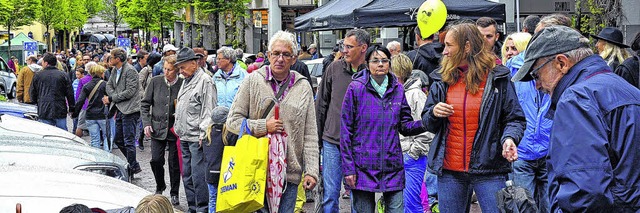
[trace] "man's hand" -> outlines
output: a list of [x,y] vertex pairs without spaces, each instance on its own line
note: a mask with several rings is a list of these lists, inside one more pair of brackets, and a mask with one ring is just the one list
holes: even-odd
[[517,147],[514,142],[513,139],[509,138],[507,138],[503,144],[503,147],[502,156],[510,162],[512,162],[518,159]]
[[303,180],[303,187],[307,190],[313,190],[317,183],[315,179],[311,176],[307,175],[306,174]]
[[348,175],[350,176],[345,176],[345,184],[346,184],[352,188],[352,189],[355,188],[357,177],[356,175]]
[[102,99],[103,104],[105,105],[109,105],[110,101],[109,102],[109,97],[105,95]]
[[151,126],[145,126],[144,129],[144,133],[147,137],[151,137],[151,133],[153,133],[154,132]]
[[267,131],[269,133],[278,133],[283,131],[284,129],[283,123],[281,120],[277,120],[273,117],[266,121]]

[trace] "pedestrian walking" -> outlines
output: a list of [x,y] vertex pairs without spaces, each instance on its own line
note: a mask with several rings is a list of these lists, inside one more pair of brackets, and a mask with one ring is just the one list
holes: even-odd
[[155,77],[150,81],[145,93],[144,97],[141,101],[141,115],[144,128],[144,134],[151,139],[151,159],[150,163],[156,184],[156,194],[162,194],[166,187],[164,175],[165,153],[168,147],[168,157],[170,184],[170,196],[172,205],[179,205],[180,168],[179,167],[178,152],[176,142],[178,137],[169,130],[174,127],[175,121],[175,105],[180,87],[182,85],[183,79],[178,78],[178,71],[174,66],[177,59],[174,55],[165,58],[164,71],[164,75]]
[[640,136],[640,91],[612,72],[606,61],[594,53],[588,46],[589,41],[576,30],[563,26],[548,26],[535,34],[529,44],[523,65],[513,78],[514,82],[536,80],[536,87],[551,96],[551,105],[546,117],[553,119],[547,163],[549,182],[549,198],[551,205],[551,212],[636,212],[640,210],[640,205],[637,200],[640,195],[640,170],[633,166],[640,158],[640,144],[638,140]]
[[[313,104],[313,93],[305,77],[299,73],[290,69],[297,55],[295,36],[287,32],[279,31],[270,38],[268,48],[270,65],[262,67],[246,77],[240,86],[230,110],[228,119],[226,124],[229,131],[238,134],[244,119],[253,136],[260,137],[279,134],[286,143],[275,143],[273,139],[270,146],[280,145],[286,152],[269,152],[269,159],[274,159],[276,154],[285,159],[285,164],[274,165],[270,163],[269,168],[281,168],[287,173],[280,175],[275,175],[273,170],[268,171],[267,189],[265,207],[260,212],[287,212],[292,213],[295,205],[298,185],[303,180],[303,186],[308,190],[312,190],[318,181],[319,169],[318,143],[315,113],[315,108]],[[281,194],[280,203],[272,203],[270,193]],[[276,210],[268,206],[280,206]],[[274,103],[273,108],[268,107],[269,103]],[[261,118],[266,114],[266,119]],[[279,113],[279,117],[273,117]]]
[[621,65],[616,68],[615,73],[623,78],[632,85],[640,89],[640,32],[638,32],[632,42],[631,49],[636,51],[636,56],[626,59]]
[[[430,145],[433,139],[433,133],[425,132],[419,135],[409,136],[400,135],[400,142],[403,154],[403,158],[405,174],[405,187],[403,191],[405,206],[405,212],[423,213],[430,209],[428,199],[422,200],[420,195],[423,187],[427,164],[427,157]],[[412,77],[412,69],[413,65],[410,58],[403,54],[400,54],[391,58],[391,70],[397,77],[398,83],[403,87],[405,96],[408,104],[411,110],[411,116],[413,120],[421,120],[421,115],[428,96],[422,89],[422,80],[418,77]],[[422,203],[427,203],[425,209]]]
[[58,62],[55,56],[50,53],[44,53],[42,65],[46,68],[36,74],[32,80],[31,87],[29,91],[32,102],[37,105],[38,115],[39,121],[68,131],[67,122],[67,115],[73,112],[75,101],[71,82],[67,75],[56,67]]
[[347,32],[345,36],[341,50],[343,54],[343,59],[331,63],[324,74],[317,93],[317,99],[315,103],[317,122],[319,140],[323,141],[319,144],[322,149],[323,168],[322,172],[323,180],[324,197],[322,201],[324,212],[328,212],[335,213],[339,211],[339,201],[343,178],[342,163],[340,151],[341,127],[341,119],[342,105],[347,88],[352,81],[352,77],[357,72],[366,68],[365,57],[366,51],[370,44],[370,37],[369,33],[361,29],[355,29]]
[[496,192],[505,187],[506,176],[511,170],[511,162],[518,158],[516,144],[521,140],[526,123],[513,85],[509,80],[509,70],[497,63],[496,57],[484,46],[486,42],[476,26],[468,23],[462,23],[450,27],[445,39],[444,57],[440,69],[429,76],[434,79],[434,84],[430,88],[426,105],[422,115],[423,125],[431,132],[436,133],[430,149],[428,167],[437,174],[439,207],[442,212],[465,212],[469,210],[473,190],[476,194],[483,212],[499,212],[497,207]]
[[345,187],[351,190],[352,202],[352,209],[356,212],[374,212],[376,208],[375,193],[383,193],[386,212],[404,212],[403,190],[405,186],[405,173],[403,165],[403,156],[398,133],[408,136],[416,135],[425,131],[420,121],[413,121],[410,108],[404,94],[404,90],[397,80],[395,76],[389,73],[391,62],[391,54],[387,48],[376,45],[368,48],[365,56],[367,68],[357,73],[347,89],[342,106],[340,148]]
[[393,57],[398,55],[402,53],[402,45],[397,41],[390,41],[386,46],[387,49],[391,52],[392,56]]
[[[164,45],[162,53],[163,58],[166,57],[173,55],[175,55],[179,49],[174,46],[175,45],[169,44],[165,44],[167,45]],[[161,61],[154,66],[152,72],[152,76],[154,77],[158,75],[162,74],[164,62],[162,59]]]
[[[530,82],[514,82],[515,89],[518,96],[519,102],[527,122],[526,128],[522,139],[518,145],[518,158],[513,164],[513,173],[512,178],[515,185],[527,189],[530,197],[534,199],[537,206],[538,212],[544,213],[549,212],[550,205],[548,199],[548,172],[546,162],[546,158],[549,146],[549,138],[553,121],[545,117],[550,105],[550,96],[540,92],[536,88],[536,82],[532,81]],[[527,33],[514,33],[507,37],[503,46],[503,59],[507,59],[505,66],[510,69],[511,76],[514,76],[524,63],[524,58],[526,54],[525,49],[531,38],[531,34]]]
[[[106,107],[100,98],[106,96],[106,81],[102,80],[102,78],[106,69],[102,66],[95,64],[95,62],[90,62],[95,65],[90,66],[89,75],[88,76],[92,77],[88,83],[83,86],[78,97],[72,117],[76,118],[79,116],[85,116],[86,129],[88,129],[91,141],[91,146],[98,148],[102,148],[109,153],[111,150],[111,145],[107,143],[107,135],[105,111]],[[87,104],[85,109],[85,103]]]
[[116,48],[111,51],[111,57],[108,63],[113,67],[111,75],[107,83],[106,89],[107,95],[102,98],[103,103],[109,106],[109,115],[115,115],[115,133],[114,142],[126,158],[129,165],[131,175],[141,172],[140,165],[136,159],[135,134],[136,125],[140,115],[140,102],[138,76],[135,68],[126,62],[127,54],[122,48]]
[[18,102],[23,103],[31,104],[32,102],[30,94],[30,89],[34,76],[44,68],[37,64],[37,59],[38,60],[36,56],[31,56],[27,58],[27,66],[23,67],[17,76],[17,83],[16,94]]
[[182,176],[189,209],[189,212],[208,212],[209,195],[205,175],[206,175],[207,167],[204,157],[203,149],[201,145],[206,136],[206,130],[211,124],[211,117],[213,109],[216,105],[217,101],[216,88],[211,79],[198,65],[196,61],[198,58],[192,49],[188,48],[181,48],[177,55],[177,60],[174,66],[179,69],[180,74],[184,76],[184,80],[180,88],[177,98],[176,111],[175,130],[179,137],[183,162],[183,171]]
[[244,79],[247,74],[246,70],[243,69],[235,63],[236,59],[235,51],[231,48],[227,47],[223,47],[219,49],[218,48],[216,58],[218,69],[213,76],[213,80],[216,87],[217,95],[217,106],[223,106],[230,107],[238,90],[240,85]]
[[[85,70],[84,68],[80,68],[74,71],[76,75],[76,80],[78,81],[78,85],[75,91],[75,99],[78,100],[83,89],[86,84],[92,80],[92,76],[87,72],[90,70]],[[88,101],[82,103],[82,110],[79,115],[74,121],[77,125],[74,125],[74,132],[77,136],[81,137],[84,131],[88,130],[86,123],[86,112],[88,104]]]
[[630,47],[623,43],[623,36],[622,32],[618,29],[613,27],[606,27],[600,31],[598,35],[590,35],[592,38],[597,39],[596,46],[599,55],[605,60],[612,70],[616,70],[617,67],[626,59],[631,57],[631,54],[625,49]]
[[[413,69],[420,70],[424,72],[428,76],[435,70],[439,67],[439,63],[442,57],[441,53],[443,48],[443,44],[434,40],[437,34],[429,35],[423,39],[421,33],[420,29],[417,25],[414,31],[416,42],[418,49],[407,52],[407,56],[411,59],[413,65]],[[424,82],[430,85],[434,82],[431,79],[430,82]]]
[[207,143],[203,144],[203,150],[208,170],[206,177],[209,190],[209,212],[212,213],[216,212],[217,191],[219,184],[220,175],[224,146],[235,146],[238,136],[234,134],[230,134],[225,126],[229,112],[229,108],[225,106],[216,106],[212,113],[212,124],[207,131]]

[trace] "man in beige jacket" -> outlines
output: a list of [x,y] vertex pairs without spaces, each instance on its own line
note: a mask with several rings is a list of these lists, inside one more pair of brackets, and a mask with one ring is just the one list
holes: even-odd
[[199,57],[197,57],[192,49],[188,48],[181,48],[178,53],[175,65],[179,70],[180,74],[184,76],[184,80],[177,97],[176,111],[175,130],[181,141],[181,147],[183,162],[183,181],[188,204],[189,208],[189,212],[208,212],[208,207],[209,197],[208,186],[205,180],[207,169],[201,144],[205,136],[206,130],[211,123],[211,116],[217,102],[217,93],[211,77],[204,72],[198,65],[196,61]]

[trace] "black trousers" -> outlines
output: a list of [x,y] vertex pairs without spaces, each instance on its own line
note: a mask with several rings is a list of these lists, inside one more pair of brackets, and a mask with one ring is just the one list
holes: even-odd
[[[151,167],[156,183],[156,191],[164,191],[166,187],[164,176],[165,174],[164,168],[165,160],[165,153],[167,145],[168,147],[168,163],[170,183],[170,195],[179,195],[180,177],[180,172],[178,156],[178,152],[176,142],[176,137],[168,136],[166,140],[161,140],[151,139],[151,151],[152,157],[150,163]],[[174,134],[170,132],[166,134]]]

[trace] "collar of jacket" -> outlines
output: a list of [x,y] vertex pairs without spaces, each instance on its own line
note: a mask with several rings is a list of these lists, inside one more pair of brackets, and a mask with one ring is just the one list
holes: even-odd
[[[365,69],[361,71],[356,73],[353,78],[354,78],[353,82],[357,82],[363,84],[366,88],[372,92],[377,95],[378,94],[377,92],[371,83],[370,78],[370,71],[367,69]],[[383,96],[384,98],[388,94],[394,90],[398,89],[399,84],[396,77],[389,72],[387,75],[388,77],[388,87],[386,91]]]
[[199,79],[204,74],[204,70],[201,69],[203,68],[198,68],[196,71],[188,81],[187,81],[186,77],[183,84],[186,84],[182,87],[187,88],[196,84],[198,84],[197,83],[197,81],[193,81]]
[[[253,72],[257,72],[261,77],[264,81],[268,81],[266,79],[267,76],[266,71],[266,67],[269,66],[269,65],[265,66],[264,66],[259,69]],[[299,81],[303,79],[307,79],[305,76],[299,73],[293,76],[295,77],[294,81],[294,85]],[[293,72],[295,70],[290,70],[290,72]],[[246,77],[245,78],[246,80]]]
[[[240,74],[239,68],[240,69],[242,68],[236,64],[237,65],[234,65],[233,69],[231,73],[231,74],[228,79],[234,78],[238,78]],[[217,79],[224,79],[223,76],[222,72],[224,72],[222,69],[218,69],[218,70],[214,75],[213,77]]]
[[604,73],[611,72],[611,68],[607,64],[600,56],[594,54],[582,60],[571,67],[567,74],[561,78],[553,92],[551,96],[551,105],[546,116],[545,117],[552,120],[555,113],[556,106],[565,90],[578,81],[585,80],[598,74]]
[[[344,58],[340,60],[342,62],[344,66],[343,71],[353,76],[354,74],[351,68],[351,64],[346,62]],[[356,72],[357,73],[362,70],[367,69],[366,64],[367,63],[363,63],[358,66]],[[354,77],[353,79],[355,79]]]

